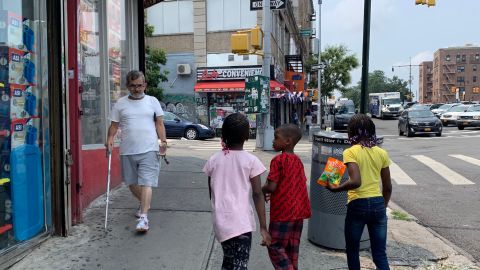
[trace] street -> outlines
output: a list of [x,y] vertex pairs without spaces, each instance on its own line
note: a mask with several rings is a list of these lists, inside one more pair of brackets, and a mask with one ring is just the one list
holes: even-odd
[[460,131],[455,127],[444,127],[442,138],[434,135],[424,135],[410,138],[398,136],[396,119],[389,120],[374,120],[377,128],[377,134],[384,135],[385,139],[383,147],[388,150],[392,161],[391,171],[394,188],[392,200],[411,214],[417,217],[421,224],[432,229],[479,260],[480,254],[480,192],[479,186],[480,182],[480,152],[478,148],[480,141],[480,129],[473,129]]

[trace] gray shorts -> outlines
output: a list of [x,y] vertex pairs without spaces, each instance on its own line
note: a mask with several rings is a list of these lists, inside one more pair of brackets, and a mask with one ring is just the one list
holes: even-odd
[[123,180],[126,185],[130,185],[135,184],[143,186],[157,187],[160,170],[161,165],[160,158],[157,151],[153,151],[145,153],[132,155],[121,155],[121,171]]

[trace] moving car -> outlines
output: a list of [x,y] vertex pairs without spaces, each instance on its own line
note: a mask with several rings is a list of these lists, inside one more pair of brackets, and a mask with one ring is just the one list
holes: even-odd
[[450,108],[450,109],[446,111],[440,116],[440,121],[441,119],[443,126],[456,125],[457,123],[457,119],[458,115],[462,113],[467,111],[470,106],[471,105],[457,105],[459,106],[454,106]]
[[457,117],[457,129],[462,130],[466,127],[480,127],[480,105],[473,105],[466,111],[468,112],[460,113]]
[[434,133],[439,138],[442,134],[442,123],[431,111],[427,110],[420,110],[410,109],[402,112],[399,118],[398,127],[398,131],[400,136],[405,134],[409,137],[413,136],[416,134],[423,134]]
[[430,110],[434,113],[435,117],[436,115],[439,119],[444,112],[450,109],[455,106],[462,105],[459,103],[451,103],[449,104],[445,104],[436,109],[434,109]]
[[416,103],[410,107],[412,108],[410,109],[415,110],[430,110],[430,108],[431,104],[424,104]]
[[215,133],[213,129],[202,124],[195,123],[182,118],[170,112],[165,112],[165,115],[163,117],[167,137],[184,137],[190,140],[201,139],[206,139],[215,137]]
[[340,99],[335,103],[334,116],[333,125],[333,129],[336,131],[343,131],[347,130],[348,124],[348,123],[353,116],[356,112],[355,108],[354,103],[352,100],[344,99]]

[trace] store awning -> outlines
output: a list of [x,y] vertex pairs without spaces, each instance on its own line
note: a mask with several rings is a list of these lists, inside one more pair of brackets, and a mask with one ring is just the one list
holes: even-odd
[[[194,87],[194,92],[244,92],[245,86],[245,81],[214,81],[212,82],[198,82]],[[279,92],[286,91],[285,86],[274,80],[270,80],[270,85],[271,91],[275,92]]]

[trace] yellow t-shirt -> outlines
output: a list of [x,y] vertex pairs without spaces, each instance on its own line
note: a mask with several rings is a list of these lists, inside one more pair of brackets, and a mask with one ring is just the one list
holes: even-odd
[[343,161],[345,164],[350,163],[355,163],[359,166],[361,178],[361,185],[359,188],[348,191],[348,202],[361,198],[368,198],[382,196],[382,193],[380,188],[381,176],[380,174],[382,169],[390,166],[390,160],[387,151],[377,146],[370,148],[359,145],[355,145],[343,151]]

